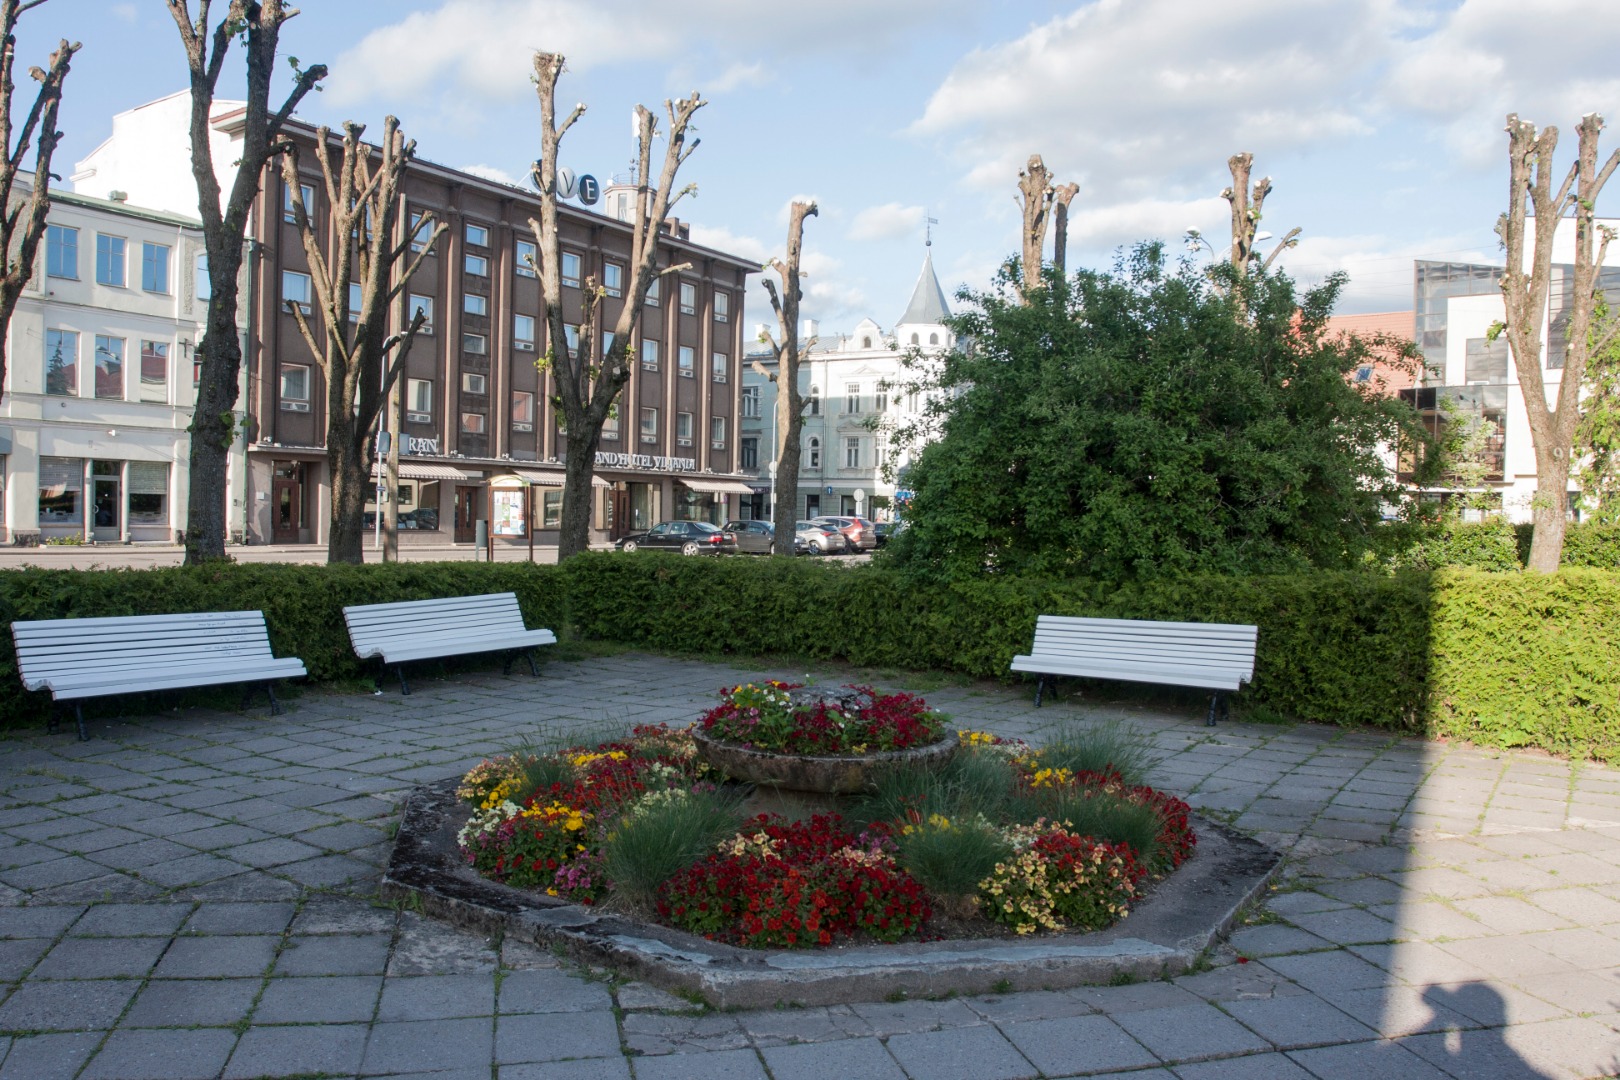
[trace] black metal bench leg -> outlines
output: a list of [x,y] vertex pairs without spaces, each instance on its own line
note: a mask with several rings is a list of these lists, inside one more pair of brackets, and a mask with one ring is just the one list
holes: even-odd
[[1037,688],[1034,704],[1037,708],[1041,706],[1044,692],[1047,684],[1048,676],[1043,674],[1038,677]]
[[503,677],[509,677],[511,671],[512,663],[516,655],[516,650],[506,650],[503,654]]
[[87,732],[82,714],[82,708],[81,704],[76,702],[74,706],[75,715],[78,737],[80,741],[88,741],[89,737]]
[[271,705],[271,715],[279,715],[282,710],[276,697],[273,690],[273,684],[267,681],[265,684],[265,689]]
[[401,688],[402,695],[408,696],[411,692],[406,681],[403,664],[399,664],[396,668]]
[[1224,695],[1218,691],[1212,694],[1206,720],[1206,726],[1213,727],[1217,725],[1217,718],[1218,710],[1222,709]]
[[536,661],[535,649],[532,647],[524,651],[525,658],[526,658],[531,671],[531,675],[538,678],[540,674]]

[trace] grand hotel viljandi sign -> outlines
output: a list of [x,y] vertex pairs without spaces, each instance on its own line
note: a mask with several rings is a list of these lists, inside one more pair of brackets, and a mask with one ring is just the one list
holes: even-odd
[[673,472],[696,471],[696,460],[692,458],[668,457],[598,451],[595,458],[595,465],[599,467],[625,469],[640,469]]

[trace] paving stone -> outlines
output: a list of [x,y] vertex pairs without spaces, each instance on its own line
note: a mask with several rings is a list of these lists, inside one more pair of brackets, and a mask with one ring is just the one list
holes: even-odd
[[1386,1041],[1348,1044],[1289,1052],[1288,1056],[1319,1077],[1353,1077],[1357,1080],[1443,1080],[1448,1075],[1397,1043]]
[[1334,948],[1333,944],[1313,934],[1294,926],[1280,923],[1242,928],[1232,933],[1229,939],[1230,946],[1240,955],[1254,958]]
[[365,1049],[368,1030],[365,1025],[323,1024],[318,1026],[251,1028],[242,1035],[224,1073],[226,1080],[256,1080],[260,1078],[322,1075],[351,1075],[359,1070]]
[[1292,924],[1333,944],[1340,945],[1391,941],[1398,936],[1394,924],[1361,909],[1349,908],[1325,912],[1292,915],[1288,918]]
[[1132,1068],[1159,1064],[1159,1059],[1110,1018],[1102,1015],[1002,1024],[1001,1030],[1029,1061],[1049,1076],[1068,1075],[1084,1071]]
[[493,974],[498,962],[497,952],[489,940],[470,932],[427,919],[413,913],[401,915],[399,927],[388,969],[390,975]]
[[1377,1032],[1322,999],[1307,995],[1265,1000],[1233,1001],[1224,1004],[1229,1014],[1278,1048],[1292,1049],[1336,1043],[1369,1040],[1377,1037]]
[[499,989],[498,1006],[502,1014],[610,1009],[613,1003],[610,994],[602,984],[553,968],[512,971],[503,976]]
[[382,974],[386,967],[391,939],[389,934],[370,934],[290,938],[276,962],[275,975],[359,975]]
[[216,1029],[181,1031],[155,1030],[114,1031],[80,1076],[84,1080],[212,1080],[220,1075],[238,1038],[234,1032]]
[[888,1003],[852,1003],[853,1011],[872,1026],[873,1033],[880,1037],[906,1033],[934,1031],[985,1023],[984,1019],[962,1001],[912,1001]]
[[204,851],[212,851],[273,838],[272,834],[245,825],[216,823],[209,826],[176,834],[170,837],[174,843]]
[[383,979],[379,976],[330,976],[316,977],[274,978],[265,987],[252,1019],[259,1024],[298,1024],[368,1022],[373,1019]]
[[202,980],[154,980],[146,984],[121,1022],[123,1028],[166,1027],[205,1027],[234,1025],[246,1017],[262,985],[259,979],[206,979]]
[[[703,1052],[738,1048],[748,1045],[748,1038],[736,1016],[717,1014],[686,1016],[640,1012],[626,1014],[622,1021],[623,1043],[630,1052],[648,1055]],[[551,1025],[566,1025],[570,1018],[557,1014],[534,1014],[536,1018],[549,1017]],[[502,1017],[501,1032],[507,1031],[508,1022],[523,1017]],[[580,1015],[582,1019],[604,1014],[593,1012]]]
[[682,1054],[640,1059],[636,1063],[636,1080],[766,1080],[766,1074],[755,1052],[751,1050],[730,1050],[705,1053]]
[[1272,1049],[1270,1043],[1247,1030],[1212,1005],[1200,1005],[1157,1010],[1132,1011],[1113,1015],[1113,1020],[1160,1058],[1168,1062],[1190,1061]]
[[1389,977],[1385,971],[1348,952],[1328,952],[1276,957],[1265,960],[1265,965],[1314,992],[1345,991],[1381,986]]
[[111,1028],[139,987],[139,982],[132,980],[80,980],[68,982],[29,982],[17,988],[0,1006],[0,1032],[105,1030]]
[[774,1080],[829,1080],[834,1077],[844,1080],[905,1080],[905,1074],[880,1041],[864,1037],[823,1045],[789,1045],[770,1047],[761,1051]]
[[186,932],[209,934],[242,935],[279,934],[286,929],[296,910],[296,905],[289,902],[248,902],[244,903],[203,903],[196,908],[185,925]]
[[42,906],[25,908],[9,907],[0,907],[0,939],[15,938],[53,938],[68,929],[87,910],[81,906]]
[[896,1035],[888,1040],[887,1045],[890,1053],[910,1075],[938,1080],[1020,1080],[1037,1076],[1039,1068],[999,1031],[991,1026]]
[[1067,992],[1099,1011],[1111,1015],[1132,1011],[1201,1005],[1202,1001],[1195,994],[1172,983],[1158,980],[1115,987],[1082,987]]
[[485,1018],[419,1022],[379,1023],[372,1026],[362,1065],[362,1072],[383,1074],[465,1068],[469,1062],[486,1062],[491,1060],[494,1042],[493,1020]]
[[232,847],[229,854],[234,861],[257,868],[275,867],[321,855],[319,849],[280,837]]
[[800,1009],[757,1010],[738,1013],[738,1020],[756,1047],[765,1047],[830,1042],[858,1039],[872,1035],[872,1025],[848,1007],[843,1005]]
[[1549,1074],[1534,1067],[1504,1040],[1502,1029],[1422,1034],[1400,1040],[1399,1045],[1460,1080],[1544,1080]]
[[[495,1033],[495,1060],[502,1065],[518,1063],[612,1056],[620,1051],[619,1031],[612,1012],[602,1011],[585,1013],[549,1013],[502,1016],[497,1023]],[[747,1045],[745,1038],[736,1045]]]
[[380,1021],[431,1020],[492,1015],[495,1010],[494,978],[488,975],[439,975],[401,978],[390,977],[384,985],[377,1016]]
[[373,907],[361,901],[345,899],[315,899],[306,904],[299,912],[291,927],[292,933],[302,935],[392,933],[398,917],[392,911]]
[[32,1035],[13,1039],[0,1067],[0,1080],[70,1080],[78,1074],[84,1063],[103,1041],[106,1033],[97,1031],[85,1033]]
[[1448,1008],[1446,1002],[1453,999],[1452,993],[1441,986],[1411,986],[1395,984],[1383,988],[1334,993],[1327,1000],[1339,1010],[1352,1016],[1384,1037],[1394,1038],[1433,1030],[1478,1028],[1481,1022]]
[[964,1003],[976,1013],[992,1023],[1015,1022],[1087,1015],[1094,1012],[1090,1005],[1069,994],[1053,991],[1031,991],[1029,992],[964,999]]
[[217,978],[258,976],[264,974],[274,960],[281,939],[271,936],[241,936],[212,935],[203,937],[180,937],[173,941],[153,972],[156,978]]
[[69,938],[59,941],[31,972],[33,979],[88,979],[144,976],[157,962],[170,942],[165,938]]
[[[1173,1070],[1179,1080],[1318,1080],[1301,1066],[1282,1054],[1272,1053],[1182,1065]],[[1113,1074],[1120,1080],[1145,1076],[1152,1077],[1151,1073]]]
[[46,862],[0,871],[0,882],[20,890],[31,892],[47,889],[51,887],[102,877],[107,874],[107,866],[75,856],[69,856]]
[[172,936],[191,912],[190,904],[138,904],[117,903],[92,906],[72,927],[71,932],[73,936]]

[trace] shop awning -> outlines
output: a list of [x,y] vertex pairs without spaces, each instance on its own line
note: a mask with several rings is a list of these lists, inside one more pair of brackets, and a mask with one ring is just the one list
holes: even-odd
[[[559,488],[565,486],[565,478],[563,473],[557,472],[543,472],[519,469],[512,472],[533,485]],[[610,483],[599,476],[592,475],[593,487],[600,488],[612,487]]]
[[717,479],[691,479],[684,477],[678,477],[677,482],[696,492],[715,494],[728,494],[753,495],[755,490],[747,485],[736,481]]
[[[446,480],[466,482],[481,481],[482,475],[445,465],[426,463],[403,463],[399,464],[398,475],[401,479],[422,480]],[[381,467],[374,469],[374,476],[383,476],[386,470]]]

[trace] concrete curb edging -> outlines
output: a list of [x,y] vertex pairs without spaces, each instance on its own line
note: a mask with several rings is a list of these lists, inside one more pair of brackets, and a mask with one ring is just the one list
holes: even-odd
[[534,943],[724,1009],[840,1003],[1068,987],[1173,976],[1187,971],[1231,926],[1240,909],[1263,890],[1281,863],[1279,853],[1222,825],[1194,817],[1199,842],[1188,862],[1162,882],[1124,921],[1104,931],[1024,940],[1002,939],[859,946],[829,950],[749,951],[491,882],[468,868],[455,840],[469,813],[455,797],[456,778],[417,788],[409,798],[380,889],[383,899],[397,900],[463,928]]

